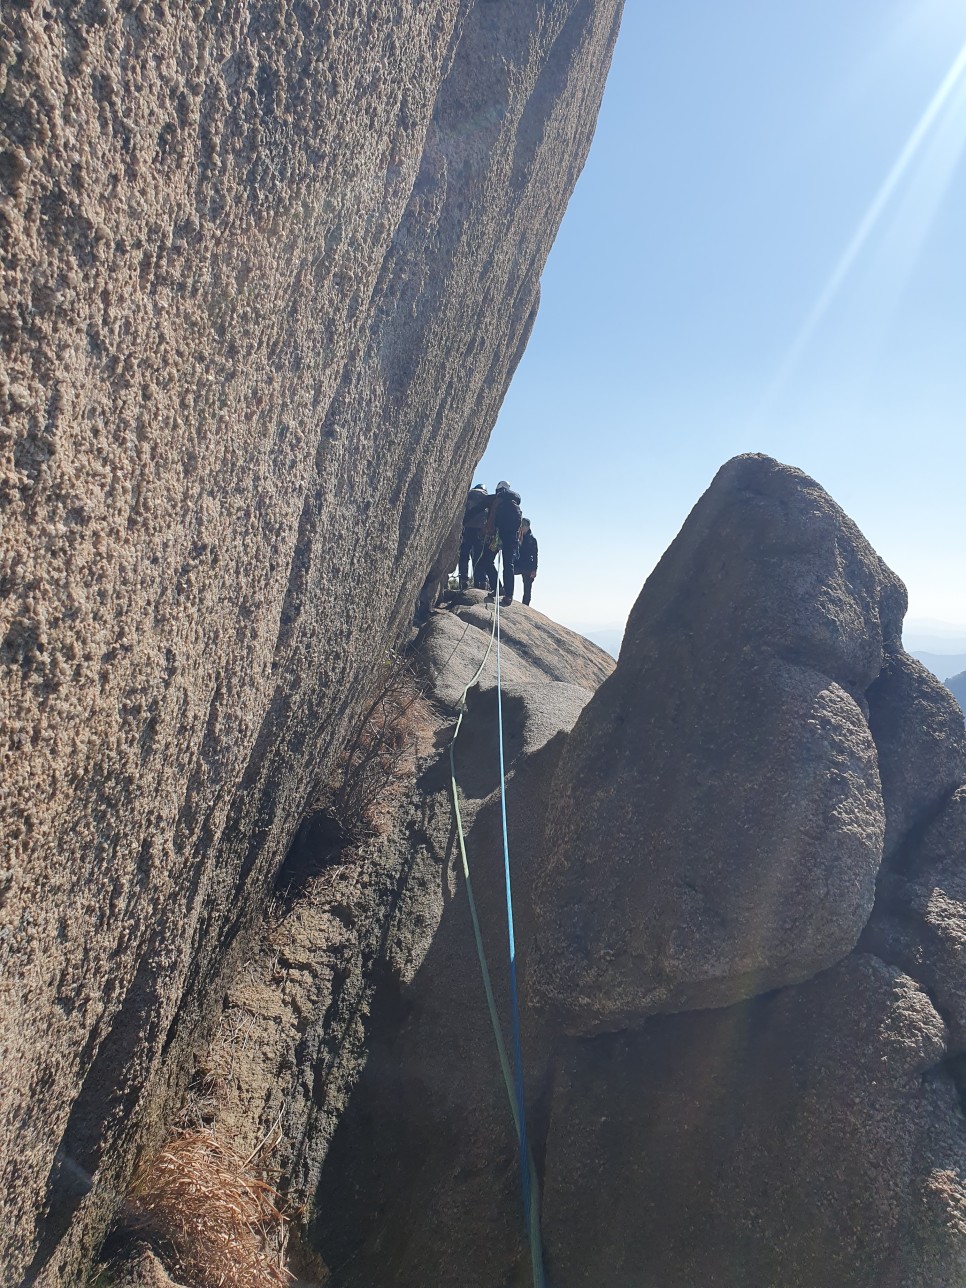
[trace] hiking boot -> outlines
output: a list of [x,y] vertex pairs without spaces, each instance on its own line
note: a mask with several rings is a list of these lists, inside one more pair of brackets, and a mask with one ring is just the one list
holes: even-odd
[[503,596],[500,601],[501,607],[507,607],[513,602],[512,597],[508,596]]

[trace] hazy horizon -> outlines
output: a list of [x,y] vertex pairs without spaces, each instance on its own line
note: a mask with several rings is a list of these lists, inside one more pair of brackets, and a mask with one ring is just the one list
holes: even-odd
[[[907,619],[903,628],[903,643],[908,652],[933,654],[937,656],[966,657],[966,624],[957,624],[931,619]],[[619,641],[623,634],[627,622],[617,623],[590,624],[563,620],[562,624],[613,652],[611,644],[614,640]],[[610,642],[603,643],[604,638]]]

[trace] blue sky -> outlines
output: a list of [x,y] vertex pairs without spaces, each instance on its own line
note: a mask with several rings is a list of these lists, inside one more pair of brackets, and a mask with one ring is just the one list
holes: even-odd
[[910,589],[910,619],[937,619],[966,628],[966,535],[962,499],[966,475],[966,5],[960,0],[812,0],[806,5],[756,0],[629,0],[594,144],[546,269],[538,322],[476,476],[490,488],[503,476],[521,493],[542,553],[533,606],[578,629],[621,626],[647,575],[720,465],[739,451],[763,451],[811,473],[847,511]]

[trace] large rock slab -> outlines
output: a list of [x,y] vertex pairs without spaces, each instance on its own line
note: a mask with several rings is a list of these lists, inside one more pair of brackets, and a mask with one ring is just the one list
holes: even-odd
[[810,477],[765,457],[747,455],[724,465],[646,584],[630,616],[617,669],[581,715],[562,758],[548,824],[548,862],[536,892],[538,945],[531,983],[541,1001],[572,1031],[619,1028],[649,1013],[724,1005],[768,989],[807,978],[849,953],[869,916],[883,850],[885,818],[877,759],[864,694],[882,670],[884,651],[898,651],[905,591],[844,513]]
[[723,1288],[932,1288],[961,1283],[966,1272],[966,1147],[959,1090],[946,1054],[944,1025],[927,995],[912,979],[873,957],[858,954],[806,984],[724,1010],[657,1018],[638,1033],[585,1039],[562,1050],[555,1077],[546,1159],[544,1227],[549,1281],[566,1288],[606,1284],[619,1288],[690,1288],[701,1283]]
[[146,1136],[157,1133],[200,1018],[218,999],[227,946],[246,930],[309,800],[327,777],[369,688],[373,665],[404,638],[420,588],[453,524],[535,315],[540,271],[589,144],[619,17],[620,0],[402,1],[219,0],[210,6],[137,6],[106,0],[92,5],[7,5],[0,68],[0,314],[5,364],[0,381],[2,760],[3,900],[0,978],[4,1075],[0,1101],[0,1259],[7,1281],[77,1282]]
[[[614,671],[614,658],[589,640],[565,628],[535,610],[516,604],[500,611],[500,633],[505,646],[502,665],[503,678],[510,686],[551,681],[577,685],[592,692]],[[496,680],[496,653],[489,643],[496,633],[493,612],[482,591],[464,591],[452,608],[438,614],[420,646],[420,658],[436,698],[457,707],[464,686],[482,664],[481,681],[484,688],[493,688]]]

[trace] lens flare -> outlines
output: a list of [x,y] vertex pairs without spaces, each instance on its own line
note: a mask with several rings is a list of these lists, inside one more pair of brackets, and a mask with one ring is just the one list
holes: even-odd
[[[955,92],[963,87],[966,74],[966,44],[964,44],[891,168],[798,332],[763,400],[756,419],[760,420],[771,407],[798,366],[804,353],[911,167],[923,151],[924,145],[954,96],[958,106],[963,103],[962,95]],[[966,112],[957,113],[956,146],[943,148],[946,164],[941,166],[941,190],[936,192],[937,167],[931,167],[926,183],[932,189],[932,200],[926,203],[931,213],[909,242],[919,248],[921,244],[966,143]]]

